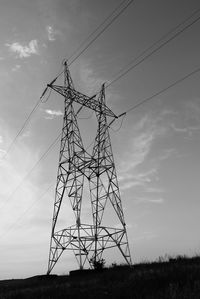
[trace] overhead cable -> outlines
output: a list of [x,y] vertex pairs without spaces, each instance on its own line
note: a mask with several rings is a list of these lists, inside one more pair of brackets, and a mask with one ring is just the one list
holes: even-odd
[[[112,84],[124,76],[131,70],[146,59],[152,55],[167,44],[172,40],[174,39],[198,21],[199,21],[200,17],[199,15],[198,17],[171,37],[166,41],[164,42],[158,47],[151,52],[141,60],[126,70],[108,84],[106,85],[106,89],[107,88]],[[142,100],[126,111],[118,116],[119,117],[120,117],[129,112],[135,109],[140,106],[144,103],[161,94],[177,84],[191,76],[196,73],[199,72],[199,68],[197,69],[178,80],[173,83],[167,87],[158,92],[151,96],[143,100]],[[142,52],[143,53],[132,61],[134,61],[143,55],[147,50],[152,48],[155,44],[159,43],[165,37],[169,35],[169,33],[170,33],[178,28],[182,25],[198,12],[200,11],[200,9],[198,9],[191,15],[177,26],[162,37],[155,43]],[[33,109],[27,120],[27,121],[30,119],[31,115],[39,104],[39,101],[36,106]],[[35,168],[38,163],[43,159],[43,155],[34,167]],[[51,82],[55,82],[55,80],[59,77],[61,73],[60,74]],[[49,149],[43,154],[45,155],[51,150]],[[55,141],[56,141],[59,136],[58,136],[52,145],[52,147]],[[129,2],[127,5],[131,4]],[[28,173],[27,177],[30,174]]]
[[[91,44],[93,44],[94,40],[95,42],[97,38],[108,29],[115,20],[127,9],[129,5],[133,3],[136,0],[130,0],[119,12],[119,13],[115,15],[107,25],[92,39],[81,51],[68,65],[69,66],[71,66],[85,51],[89,48]],[[59,73],[56,79],[65,72],[63,71]]]
[[[117,131],[121,128],[125,115],[131,111],[134,110],[145,103],[151,100],[157,96],[163,93],[171,88],[176,85],[180,83],[193,75],[199,72],[200,72],[200,67],[189,73],[183,77],[177,80],[161,90],[153,94],[153,95],[142,100],[139,100],[138,103],[137,103],[127,110],[119,115],[118,114],[118,118],[122,117],[123,115],[122,123],[120,124],[120,128],[117,129]],[[11,198],[18,189],[27,178],[38,165],[47,155],[58,141],[61,134],[59,134],[55,140],[53,142],[43,154],[40,159],[39,159],[28,173],[23,179],[20,183],[8,198],[6,202],[6,204],[8,203]],[[114,119],[110,122],[109,126],[109,128],[112,124],[116,119]],[[90,144],[88,147],[89,147],[92,145]]]
[[40,104],[40,99],[36,104],[31,111],[29,115],[26,119],[20,130],[15,137],[9,146],[4,156],[2,157],[5,158],[10,151],[13,147],[13,146],[17,139],[21,134],[24,129],[28,124],[30,121],[32,116]]
[[16,224],[18,224],[24,217],[35,205],[37,203],[42,199],[53,186],[53,184],[51,184],[42,195],[43,196],[41,196],[34,201],[33,201],[31,205],[27,207],[27,209],[12,223],[0,237],[0,239],[1,239],[11,231],[16,228]]
[[47,150],[46,150],[40,158],[34,165],[31,169],[24,177],[17,186],[14,190],[8,197],[6,201],[1,208],[3,208],[8,204],[10,200],[17,191],[21,186],[23,183],[38,165],[48,154],[56,144],[58,141],[61,135],[61,133],[60,133],[53,142],[54,143],[51,143]]
[[103,22],[100,23],[93,32],[90,33],[85,40],[84,39],[82,43],[81,41],[81,43],[73,53],[68,57],[68,61],[77,53],[88,40],[90,40],[91,37],[105,24],[106,24],[107,20],[108,22],[109,20],[117,11],[121,6],[127,2],[127,0],[123,0],[103,21]]
[[[84,52],[85,52],[94,41],[111,25],[123,12],[134,0],[129,1],[119,12],[116,16],[115,14],[119,9],[126,1],[126,0],[120,3],[108,16],[81,44],[70,57],[71,58],[75,55],[82,46],[84,44],[88,41],[90,37],[96,33],[114,14],[115,16],[111,20],[87,45],[71,62],[70,65]],[[41,102],[46,102],[49,98],[50,94],[48,96],[46,100],[42,101],[42,99],[46,93],[48,88],[46,87],[41,96],[39,100],[33,108],[28,116],[25,121],[20,130],[15,137],[9,146],[3,158],[5,158],[12,148],[16,141],[23,131],[30,121],[31,118]],[[57,79],[63,72],[63,71],[59,73],[58,74],[50,84],[53,84]]]
[[154,49],[140,60],[133,65],[129,65],[136,61],[141,57],[149,50],[151,49],[157,44],[161,41],[172,32],[176,31],[176,29],[180,27],[190,19],[196,14],[200,11],[200,8],[193,13],[193,14],[171,30],[160,38],[159,40],[154,43],[149,47],[146,49],[139,55],[130,62],[129,62],[128,66],[130,66],[127,70],[127,66],[123,68],[115,78],[106,85],[106,89],[108,87],[117,81],[124,76],[133,69],[139,65],[152,55],[157,52],[162,48],[181,34],[186,30],[196,23],[200,20],[200,16],[199,16],[196,18],[190,23],[184,27],[179,31],[175,33],[175,34],[165,41],[160,45]]
[[134,110],[145,103],[160,95],[176,85],[187,79],[192,76],[199,72],[200,72],[200,67],[189,73],[183,77],[172,83],[166,87],[155,93],[149,97],[146,98],[142,100],[139,100],[138,103],[137,103],[127,110],[120,115],[117,117],[119,117],[130,112],[130,111]]

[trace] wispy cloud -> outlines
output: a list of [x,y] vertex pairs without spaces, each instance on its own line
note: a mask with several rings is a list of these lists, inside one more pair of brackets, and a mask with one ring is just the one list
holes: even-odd
[[22,66],[18,64],[16,65],[12,68],[12,71],[14,72],[20,69],[21,67]]
[[[107,84],[108,80],[107,77],[104,76],[96,70],[100,68],[95,68],[93,64],[94,63],[91,63],[89,59],[81,59],[79,62],[76,73],[78,78],[79,79],[75,80],[79,82],[80,89],[84,92],[83,93],[88,95],[91,96],[95,94],[100,91],[101,88],[103,83]],[[106,102],[107,102],[109,107],[110,107],[121,100],[121,95],[113,88],[108,87],[110,88],[106,90]]]
[[[179,107],[179,111],[170,112],[168,116],[168,126],[172,133],[176,134],[183,135],[184,138],[188,138],[191,139],[196,132],[199,131],[200,127],[200,110],[199,99],[190,99],[192,100],[183,102],[181,106]],[[164,113],[163,116],[165,116]]]
[[82,61],[80,64],[80,68],[79,75],[81,84],[86,92],[87,93],[92,94],[96,92],[98,89],[99,91],[104,80],[98,76],[90,65],[90,63],[82,60]]
[[53,26],[49,25],[47,26],[46,27],[47,34],[48,36],[48,40],[50,41],[54,41],[56,40],[56,36],[61,35],[61,32],[60,31],[53,28]]
[[[166,129],[158,123],[160,119],[156,119],[148,115],[145,115],[138,123],[134,125],[131,149],[126,155],[126,160],[124,160],[121,164],[122,173],[126,173],[132,170],[133,171],[143,163],[149,154],[156,137],[165,135],[166,131]],[[152,171],[155,175],[155,169],[147,172],[145,176],[147,180],[147,175],[152,175]],[[139,179],[141,180],[141,175],[139,175]]]
[[138,189],[142,187],[143,188],[147,188],[146,186],[152,182],[158,180],[157,168],[156,167],[152,167],[152,168],[145,171],[138,171],[134,170],[126,172],[120,173],[119,178],[120,183],[121,187],[120,189],[123,190],[129,189],[133,187],[138,188]]
[[64,113],[59,110],[55,111],[57,110],[46,109],[45,112],[48,116],[44,117],[47,119],[52,119],[56,117],[60,116],[64,115],[62,114]]
[[[1,170],[0,173],[0,185],[1,205],[6,203],[6,207],[10,207],[9,217],[3,217],[2,222],[8,223],[10,219],[12,221],[13,216],[18,214],[19,211],[15,211],[15,207],[21,205],[21,206],[26,205],[34,198],[37,193],[37,187],[34,185],[33,180],[23,180],[26,174],[28,169],[32,166],[34,160],[37,160],[37,153],[34,153],[28,148],[21,143],[19,147],[15,147],[14,158],[8,155],[6,159],[2,158],[0,165]],[[18,188],[19,184],[23,181],[23,184]],[[15,196],[11,197],[12,193],[13,195]]]
[[23,140],[21,139],[27,138],[31,136],[31,131],[30,130],[26,130],[25,132],[20,135],[19,140]]
[[134,202],[138,204],[143,203],[147,203],[160,204],[164,203],[164,198],[159,197],[159,198],[148,197],[148,196],[146,197],[138,197],[134,199]]
[[38,41],[36,40],[32,40],[27,44],[20,44],[19,42],[15,42],[11,44],[6,44],[6,45],[9,49],[11,53],[16,53],[18,58],[22,58],[21,59],[29,57],[34,54],[37,55],[39,54],[38,43]]
[[140,233],[140,234],[139,236],[134,238],[134,242],[136,243],[140,241],[147,241],[158,237],[158,234],[154,232],[147,231],[145,232]]
[[155,142],[157,142],[159,138],[164,137],[168,131],[168,127],[165,127],[159,115],[155,117],[149,113],[142,117],[138,122],[134,124],[134,128],[132,132],[132,140],[130,143],[130,149],[126,153],[122,162],[119,168],[120,172],[119,178],[121,191],[124,192],[130,190],[134,190],[134,196],[133,200],[138,204],[147,203],[151,203],[160,204],[164,202],[163,194],[164,192],[163,188],[159,185],[159,171],[160,163],[164,160],[168,158],[175,151],[172,149],[167,149],[163,150],[160,154],[155,156],[152,151]]
[[6,151],[2,149],[0,149],[0,160],[6,153]]

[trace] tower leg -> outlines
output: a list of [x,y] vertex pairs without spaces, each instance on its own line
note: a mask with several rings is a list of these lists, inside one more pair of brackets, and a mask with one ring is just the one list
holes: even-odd
[[[56,232],[56,227],[59,213],[64,196],[67,195],[70,200],[72,208],[74,212],[78,235],[78,240],[80,242],[81,208],[83,188],[84,178],[84,172],[79,170],[80,165],[82,165],[85,158],[85,152],[77,122],[76,115],[73,107],[72,102],[70,95],[70,87],[69,90],[65,97],[65,110],[63,122],[63,127],[62,131],[61,142],[57,180],[55,195],[54,209],[53,214],[52,227],[49,258],[48,267],[48,272],[49,274],[57,262],[62,253],[66,248],[66,246],[60,242],[60,236]],[[82,267],[82,257],[79,249],[79,256],[78,260],[80,269]]]
[[105,102],[105,88],[103,84],[99,99],[99,112],[96,112],[98,123],[98,128],[92,155],[92,157],[95,163],[91,168],[90,179],[89,178],[90,186],[91,202],[92,206],[93,218],[93,222],[95,229],[95,246],[94,250],[93,259],[94,263],[98,262],[101,257],[103,252],[105,248],[99,242],[98,237],[98,233],[101,228],[101,223],[103,215],[107,200],[110,201],[117,215],[122,227],[122,234],[120,240],[113,239],[113,241],[117,247],[118,247],[125,259],[128,264],[132,264],[128,241],[126,228],[120,195],[115,166],[112,150],[108,124],[106,114],[103,109]]

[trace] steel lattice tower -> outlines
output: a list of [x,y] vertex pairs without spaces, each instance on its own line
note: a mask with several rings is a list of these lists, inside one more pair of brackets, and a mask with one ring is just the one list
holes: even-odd
[[[109,125],[118,117],[106,106],[105,99],[105,89],[104,84],[98,96],[89,97],[75,90],[66,62],[64,64],[64,86],[50,84],[49,87],[64,97],[64,112],[59,161],[52,225],[50,248],[48,266],[48,275],[50,273],[60,257],[65,250],[72,250],[78,262],[80,269],[83,269],[84,265],[89,264],[91,268],[102,261],[104,250],[115,247],[118,247],[127,264],[131,265],[131,258],[127,236],[126,226],[122,206],[114,161],[113,156],[109,131]],[[98,126],[93,148],[91,155],[84,148],[77,120],[77,115],[83,107],[91,109],[95,112]],[[61,205],[64,200],[70,200],[72,209],[75,215],[74,224],[57,231],[57,223],[61,209]],[[92,224],[83,224],[81,221],[81,209],[83,198],[83,189],[86,179],[88,182],[92,214]],[[106,205],[109,200],[120,224],[119,228],[101,225]],[[75,111],[74,105],[78,103],[80,105],[79,109]],[[111,122],[108,123],[108,117]]]

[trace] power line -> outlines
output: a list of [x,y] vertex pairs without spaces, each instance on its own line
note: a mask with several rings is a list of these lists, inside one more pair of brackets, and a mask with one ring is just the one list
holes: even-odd
[[24,218],[24,217],[35,205],[35,204],[39,202],[39,199],[40,201],[53,186],[52,184],[51,184],[42,195],[42,196],[38,198],[17,218],[17,220],[12,223],[0,237],[1,238],[2,238],[6,235],[12,230],[14,229],[12,228],[16,228],[16,224],[20,222],[20,220]]
[[116,12],[127,0],[123,0],[102,22],[97,26],[95,30],[88,35],[86,39],[82,42],[81,43],[78,47],[68,58],[69,61],[82,47],[96,32],[98,32],[99,29],[113,16]]
[[[140,101],[136,104],[124,112],[119,115],[118,118],[123,116],[123,118],[119,128],[118,127],[117,131],[120,130],[121,127],[124,119],[124,116],[131,111],[134,110],[145,103],[146,102],[150,101],[152,99],[168,90],[178,84],[200,71],[200,67],[189,73],[183,77],[177,80],[161,90],[155,93],[151,96],[144,99]],[[30,174],[36,167],[46,156],[57,142],[58,142],[58,138],[59,138],[61,134],[59,134],[52,144],[49,147],[43,154],[41,157],[34,166],[24,178],[21,182],[17,187],[13,193],[9,196],[9,200],[21,185],[23,182]],[[87,149],[91,146],[94,141],[92,141],[92,142],[87,148]],[[109,126],[111,125],[113,121],[109,124]]]
[[[48,88],[45,88],[39,100],[33,108],[29,115],[22,126],[20,130],[15,137],[8,148],[3,158],[5,158],[12,148],[14,144],[23,131],[30,121],[31,118],[38,107],[42,101],[42,99],[46,92]],[[84,53],[95,40],[118,18],[128,7],[134,0],[130,0],[119,12],[118,14],[114,16],[114,17],[87,45],[71,62],[70,65]],[[70,58],[74,56],[86,41],[100,29],[115,13],[126,1],[124,1],[119,4],[103,22],[94,30],[70,57]],[[56,81],[59,76],[63,73],[63,71],[59,73],[58,74],[55,79],[50,83],[52,84]],[[51,94],[52,93],[50,93],[45,101],[42,102],[47,102]]]
[[134,110],[140,106],[154,98],[168,90],[178,84],[195,74],[199,72],[200,72],[200,67],[198,68],[193,71],[189,73],[183,77],[172,83],[166,87],[159,91],[155,93],[151,96],[144,99],[140,101],[136,104],[124,112],[123,114],[126,114],[133,110]]
[[[105,32],[108,27],[110,27],[111,24],[126,10],[130,4],[131,4],[136,0],[130,0],[119,12],[119,13],[115,15],[107,25],[92,39],[81,51],[68,65],[70,66],[85,52],[94,41],[96,41],[96,40],[101,34]],[[62,71],[56,78],[56,79],[62,74],[63,74],[64,71]]]
[[[154,53],[164,46],[194,24],[200,19],[200,17],[198,17],[173,36],[151,52],[140,61],[136,64],[132,66],[127,70],[109,83],[106,87],[107,88],[108,87],[115,82],[125,75],[132,69],[149,57]],[[194,74],[200,70],[198,69],[196,70],[177,81],[173,83],[169,86],[149,97],[143,100],[122,114],[123,115],[136,108],[160,94],[177,84]],[[171,30],[155,43],[148,48],[144,51],[142,53],[139,57],[144,54],[147,50],[151,48],[170,33],[179,27],[187,21],[199,11],[200,9],[198,9],[189,17],[178,25],[172,30]],[[43,155],[35,165],[18,186],[13,193],[15,193],[18,188],[26,178],[33,170],[42,159],[46,156],[57,140],[60,135],[59,135],[52,144]],[[134,0],[130,1],[129,1],[127,5],[122,9],[119,14],[115,16],[115,19],[131,4]],[[27,119],[23,127],[25,126],[25,125],[28,121],[38,105],[39,105],[39,102],[38,102]],[[59,77],[61,73],[60,74],[51,82],[55,82],[55,80]],[[19,135],[23,129],[24,128],[22,128],[18,134]],[[113,20],[107,25],[107,26],[113,22]],[[134,59],[134,62],[137,58],[138,60],[138,57]],[[72,64],[75,60],[74,60],[70,63]],[[118,130],[121,128],[122,124],[121,124],[119,129]],[[105,27],[103,30],[105,31]],[[15,139],[17,139],[17,135]],[[13,194],[10,195],[13,196]],[[101,33],[103,32],[102,30]]]
[[[182,33],[200,20],[200,16],[199,16],[186,26],[172,36],[167,40],[165,41],[160,45],[144,57],[139,61],[133,65],[127,68],[127,66],[120,70],[119,75],[111,81],[106,85],[106,89],[108,87],[117,81],[124,76],[133,69],[139,65],[143,62],[148,58],[158,51],[181,34]],[[138,58],[139,58],[150,49],[151,49],[162,40],[167,36],[174,31],[179,27],[182,25],[198,12],[200,11],[200,8],[193,13],[193,14],[178,25],[160,38],[159,40],[154,43],[149,47],[142,52],[142,53],[129,63],[129,65],[138,60]]]
[[[125,115],[131,111],[134,110],[145,103],[168,90],[178,84],[200,71],[200,67],[189,73],[183,77],[172,83],[166,87],[159,91],[155,93],[151,96],[144,99],[140,101],[136,104],[124,112],[119,115],[118,118],[122,116],[123,116],[120,126],[117,130],[118,131],[121,129]],[[53,147],[58,141],[58,140],[61,135],[60,133],[54,141],[43,154],[40,158],[27,174],[16,188],[8,198],[6,202],[2,207],[3,208],[10,200],[15,193],[27,178],[37,166],[47,155]],[[86,149],[86,150],[91,146],[94,141],[92,141],[92,142]],[[109,124],[109,128],[113,122],[113,121]]]
[[[173,36],[162,44],[157,48],[151,52],[146,56],[134,65],[130,67],[121,74],[119,75],[109,83],[106,87],[108,87],[115,82],[125,75],[130,71],[141,63],[152,55],[159,50],[164,46],[183,32],[190,27],[200,19],[200,17],[196,18],[193,22],[189,24],[180,31]],[[79,58],[82,53],[86,51],[93,42],[112,24],[134,0],[131,0],[119,12],[88,44],[70,63],[69,66],[77,59]],[[47,88],[46,88],[42,95],[40,99],[33,108],[31,112],[25,121],[22,127],[13,140],[9,146],[3,158],[5,158],[12,148],[14,144],[22,132],[28,124],[29,123],[31,118],[38,107],[40,103],[41,98],[42,98],[47,90]],[[146,49],[137,57],[130,63],[132,63],[142,56],[144,54],[168,35],[179,27],[187,21],[198,12],[199,12],[200,9],[198,9],[190,16],[163,36],[156,42]],[[122,6],[125,1],[122,1],[114,10],[93,32],[86,38],[86,42],[94,33],[96,33],[101,26],[106,23],[106,22],[118,9],[118,8]],[[62,72],[58,74],[54,80],[50,83],[57,81],[56,80],[63,72],[62,70]],[[50,95],[50,93],[47,98],[44,102],[45,102],[49,99]],[[79,46],[79,48],[81,47],[83,43]],[[75,54],[78,50],[78,49],[74,52]],[[120,72],[123,71],[124,67]],[[70,56],[71,58],[74,54]]]
[[28,172],[17,186],[13,192],[8,196],[7,200],[3,205],[1,208],[3,208],[8,204],[10,200],[17,191],[21,186],[23,183],[33,171],[38,165],[48,154],[56,144],[58,141],[61,135],[61,133],[60,133],[53,142],[43,154],[40,158],[34,165],[29,172]]
[[[141,63],[160,49],[179,35],[198,21],[200,17],[196,19],[181,30],[150,53],[146,56],[140,61],[134,65],[130,67],[116,78],[109,83],[106,87],[110,86],[112,84],[128,73],[128,72]],[[143,104],[148,101],[161,94],[177,84],[181,82],[191,76],[200,71],[200,67],[194,71],[188,74],[160,91],[145,99],[141,101],[123,113],[125,118],[125,114],[135,109]],[[69,65],[71,65],[75,60],[79,58],[81,54],[85,52],[94,41],[110,26],[134,0],[130,0],[127,4],[97,35],[88,44],[71,62]],[[32,116],[36,110],[40,103],[40,101],[38,101],[25,121],[22,127],[11,143],[4,157],[9,153],[17,139],[24,129],[29,123]],[[156,42],[146,49],[137,57],[131,62],[135,61],[153,47],[171,33],[187,21],[198,12],[200,9],[199,9],[193,13],[193,14],[162,37]],[[51,145],[34,166],[25,177],[15,190],[10,197],[14,196],[13,195],[21,185],[24,180],[28,177],[35,168],[48,153],[51,149],[57,142],[60,134]],[[73,57],[74,55],[91,36],[98,31],[98,30],[117,10],[125,1],[123,1],[94,31],[94,32],[90,34],[87,38],[79,47],[69,58]],[[120,126],[117,131],[121,128],[123,122],[123,118]],[[57,79],[63,72],[62,72],[55,78]],[[51,95],[48,95],[48,99],[49,97]]]
[[17,139],[28,124],[29,123],[32,116],[35,112],[40,103],[40,99],[33,108],[28,116],[25,121],[20,130],[15,137],[9,146],[4,156],[3,155],[3,159],[4,159],[13,147],[13,146]]
[[103,28],[96,36],[97,37],[94,37],[82,51],[70,62],[69,66],[83,54],[81,53],[84,53],[93,42],[104,32],[105,32],[106,29],[121,15],[128,7],[128,6],[134,2],[134,0],[130,0],[126,5],[126,6],[122,8],[118,14]]
[[[118,116],[118,117],[123,116],[120,126],[117,130],[117,131],[120,130],[121,126],[122,126],[125,115],[131,111],[134,110],[148,101],[163,93],[171,88],[187,79],[193,75],[199,72],[200,72],[200,67],[189,73],[183,77],[174,82],[161,90],[155,93],[151,96],[144,99],[127,110]],[[33,170],[49,152],[52,148],[57,142],[61,134],[59,134],[59,135],[49,147],[37,162],[33,168],[29,172],[23,180],[18,186],[10,197],[12,196],[27,177]],[[2,238],[6,233],[12,229],[15,225],[36,203],[40,199],[47,193],[52,186],[51,184],[46,191],[44,193],[41,198],[32,203],[32,205],[27,208],[23,213],[8,229],[4,234],[0,236]],[[88,146],[87,149],[94,143],[94,139]]]
[[[126,117],[126,113],[124,113],[121,115],[117,117],[120,118],[121,118],[121,121],[119,127],[117,129],[113,129],[111,125],[110,123],[109,125],[110,129],[114,132],[118,132],[121,128],[123,124],[124,118]],[[122,116],[122,118],[120,117]]]

